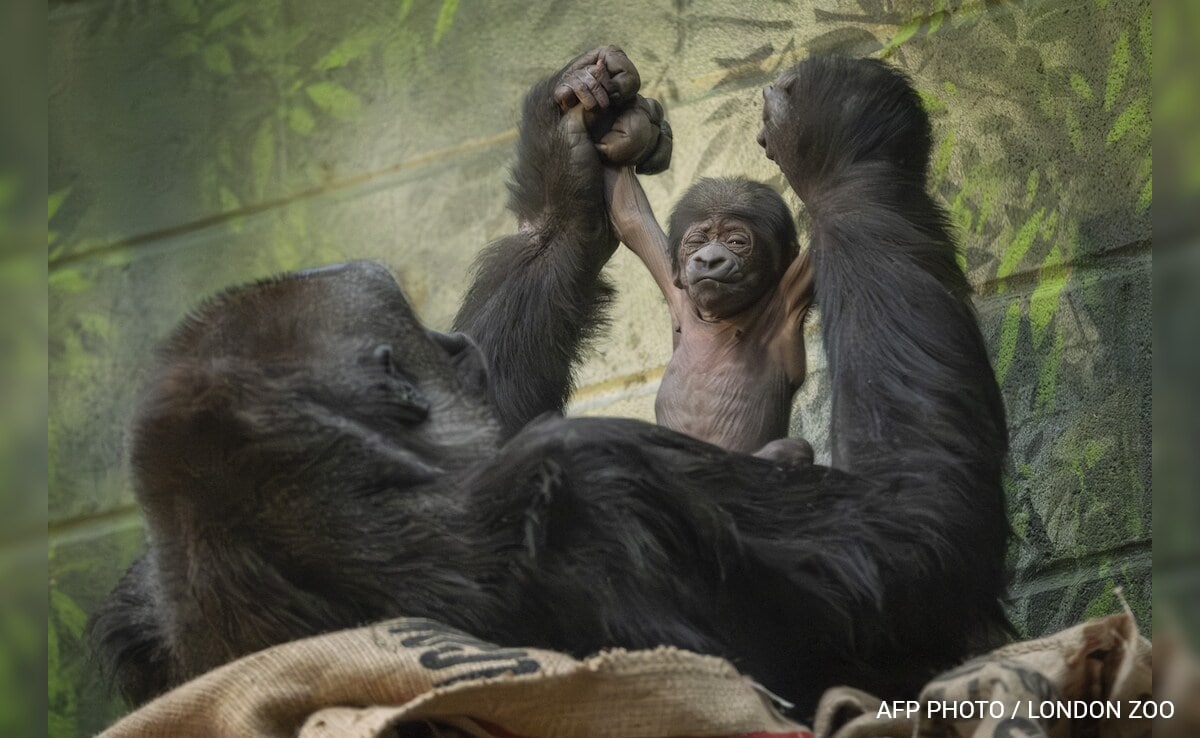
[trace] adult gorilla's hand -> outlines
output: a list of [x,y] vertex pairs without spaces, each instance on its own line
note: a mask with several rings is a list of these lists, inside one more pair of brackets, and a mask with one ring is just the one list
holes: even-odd
[[673,144],[671,129],[664,119],[662,106],[657,101],[639,96],[640,76],[635,66],[623,51],[614,46],[605,46],[583,54],[568,64],[559,74],[559,80],[553,92],[554,101],[567,119],[564,123],[573,142],[573,158],[586,159],[584,152],[575,151],[574,142],[578,137],[581,122],[607,163],[615,165],[636,165],[638,173],[653,174],[663,171],[669,166]]
[[552,94],[563,113],[580,103],[586,111],[611,109],[616,110],[629,106],[636,98],[636,94],[640,86],[640,77],[636,68],[622,50],[614,46],[604,46],[581,55],[567,65],[560,73],[559,83]]

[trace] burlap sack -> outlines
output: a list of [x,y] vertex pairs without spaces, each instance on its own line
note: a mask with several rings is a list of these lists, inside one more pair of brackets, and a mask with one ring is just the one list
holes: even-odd
[[1170,718],[1161,718],[1155,723],[1154,738],[1195,738],[1200,735],[1200,664],[1194,651],[1188,647],[1187,638],[1168,617],[1162,618],[1168,622],[1165,626],[1157,627],[1153,646],[1154,664],[1155,696],[1159,701],[1169,701],[1175,709]]
[[[917,701],[905,704],[885,703],[863,692],[846,688],[830,689],[821,699],[813,726],[817,738],[1073,738],[1149,738],[1153,719],[1133,716],[1140,710],[1143,715],[1152,690],[1151,642],[1139,635],[1131,613],[1127,612],[1089,621],[1046,638],[1011,644],[945,673],[926,685]],[[973,717],[964,719],[969,707]]]
[[130,714],[103,734],[107,738],[153,736],[300,736],[304,738],[390,736],[446,736],[646,738],[681,736],[755,736],[759,738],[811,738],[811,731],[780,717],[761,690],[724,660],[668,648],[634,652],[613,650],[580,662],[557,652],[494,646],[427,619],[399,619],[286,644],[242,658],[187,683]]

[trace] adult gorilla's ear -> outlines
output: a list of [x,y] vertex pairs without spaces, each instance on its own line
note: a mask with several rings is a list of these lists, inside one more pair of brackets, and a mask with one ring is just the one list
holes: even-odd
[[487,398],[488,380],[487,362],[481,350],[475,342],[465,334],[458,332],[447,334],[431,330],[427,332],[437,345],[447,352],[459,383],[465,391],[479,397]]

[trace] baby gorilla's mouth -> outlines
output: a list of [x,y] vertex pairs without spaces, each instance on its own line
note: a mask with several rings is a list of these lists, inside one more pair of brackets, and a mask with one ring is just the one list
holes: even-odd
[[734,274],[719,276],[704,276],[694,282],[693,285],[699,285],[705,282],[709,282],[718,285],[729,285],[734,284],[739,281],[738,275]]

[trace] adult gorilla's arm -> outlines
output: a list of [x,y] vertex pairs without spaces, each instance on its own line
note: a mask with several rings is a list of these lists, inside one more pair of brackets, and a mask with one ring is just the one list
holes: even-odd
[[600,273],[618,243],[610,226],[605,203],[601,161],[591,136],[615,110],[634,103],[639,82],[635,68],[618,48],[605,46],[581,56],[533,88],[524,101],[516,163],[511,180],[509,206],[518,218],[519,232],[487,247],[476,264],[474,278],[453,325],[476,341],[489,363],[490,398],[507,434],[514,432],[545,411],[561,411],[571,390],[573,369],[585,343],[603,327],[614,290]]

